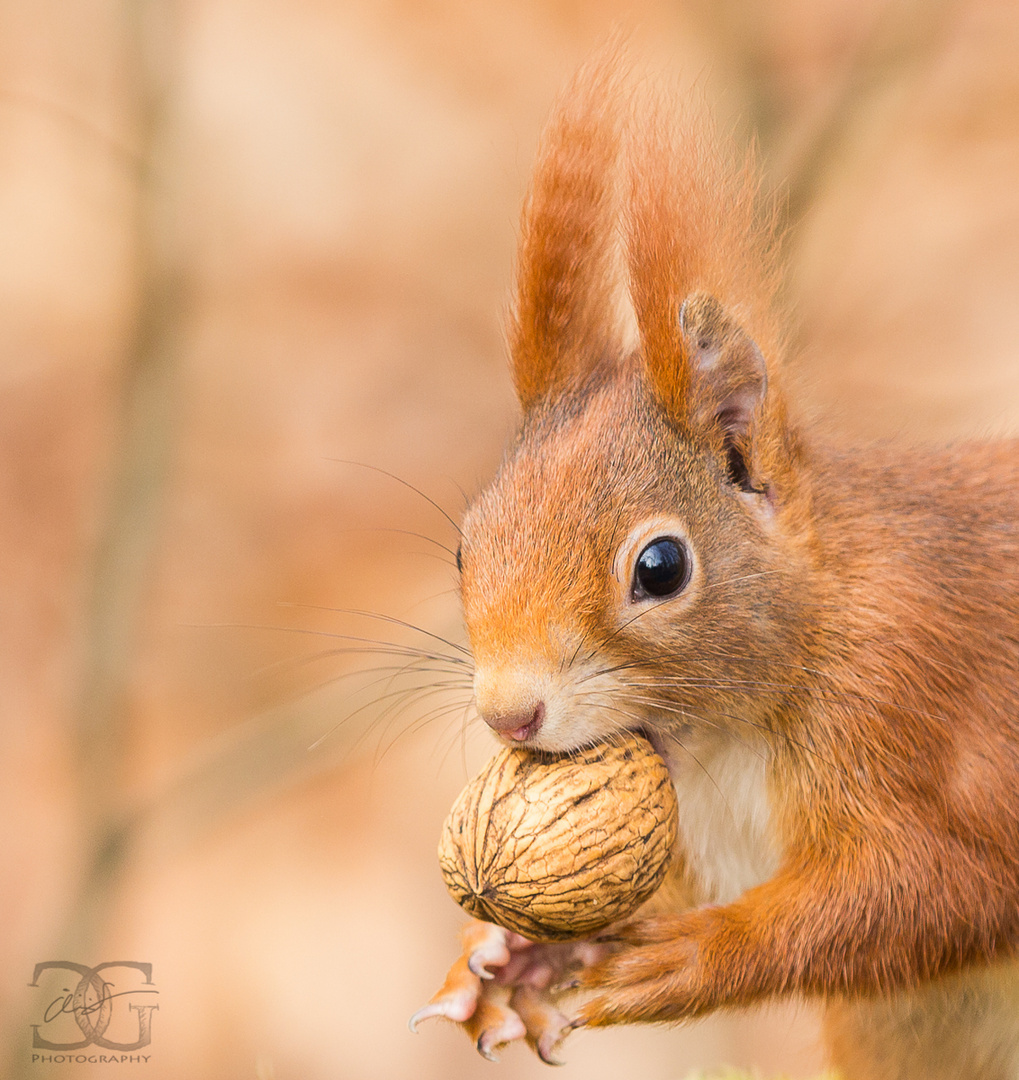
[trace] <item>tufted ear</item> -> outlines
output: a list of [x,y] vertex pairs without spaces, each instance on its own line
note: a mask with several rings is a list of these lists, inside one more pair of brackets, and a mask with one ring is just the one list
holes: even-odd
[[582,69],[562,99],[547,128],[523,214],[515,296],[509,335],[514,382],[523,409],[580,384],[599,366],[616,361],[622,346],[621,322],[625,319],[624,260],[621,253],[619,232],[621,113],[624,103],[619,49],[611,48]]
[[767,390],[767,370],[764,357],[758,346],[717,299],[707,293],[695,293],[687,298],[680,307],[679,324],[691,370],[691,395],[693,399],[693,418],[700,426],[717,425],[726,440],[743,440],[747,435],[754,415],[762,404]]
[[753,153],[737,156],[729,142],[718,139],[705,109],[688,99],[676,109],[666,96],[652,92],[637,99],[627,144],[630,182],[627,234],[631,291],[640,337],[640,354],[649,390],[679,430],[723,459],[732,481],[745,492],[753,491],[789,467],[795,450],[777,380],[769,385],[782,349],[775,302],[779,284],[774,207],[759,203],[759,173]]

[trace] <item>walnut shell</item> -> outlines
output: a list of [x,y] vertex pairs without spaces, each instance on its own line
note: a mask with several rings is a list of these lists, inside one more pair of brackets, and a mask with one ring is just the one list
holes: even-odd
[[666,766],[647,740],[628,732],[612,741],[565,755],[538,754],[521,749],[506,749],[497,754],[458,797],[444,826],[439,848],[440,867],[451,895],[472,916],[501,925],[536,941],[554,941],[586,936],[635,911],[663,882],[675,845],[677,829],[676,795]]

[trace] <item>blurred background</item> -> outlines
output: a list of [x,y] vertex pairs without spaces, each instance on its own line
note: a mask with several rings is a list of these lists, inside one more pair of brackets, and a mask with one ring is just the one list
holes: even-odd
[[[1,818],[0,1046],[5,1077],[41,1075],[378,1080],[549,1075],[523,1048],[490,1067],[452,1027],[434,1024],[412,1038],[405,1021],[441,981],[461,919],[438,878],[434,846],[451,799],[494,745],[468,718],[453,567],[453,520],[494,467],[515,419],[501,332],[519,208],[541,124],[559,87],[619,22],[696,80],[736,138],[758,137],[769,185],[787,208],[797,408],[831,437],[937,439],[1008,432],[1019,417],[1019,6],[999,0],[0,0],[0,812]],[[579,1033],[568,1047],[565,1077],[682,1079],[694,1068],[734,1064],[769,1076],[810,1077],[823,1066],[811,1006],[792,1004],[678,1028]],[[146,1063],[32,1063],[32,1026],[78,979],[66,969],[33,981],[36,963],[151,962],[157,1004]],[[104,1038],[125,1044],[138,1036],[137,1016],[119,1016]],[[66,1014],[40,1030],[67,1042]],[[126,969],[112,976],[119,990],[141,986]]]

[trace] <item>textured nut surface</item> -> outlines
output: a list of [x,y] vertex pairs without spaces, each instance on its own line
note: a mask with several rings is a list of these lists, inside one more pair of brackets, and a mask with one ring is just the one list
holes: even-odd
[[658,888],[665,876],[676,841],[677,817],[675,793],[667,768],[646,739],[628,733],[612,741],[564,756],[540,755],[520,749],[505,749],[495,756],[458,797],[445,824],[439,847],[440,866],[450,893],[472,916],[501,925],[534,940],[553,941],[585,936],[632,912]]

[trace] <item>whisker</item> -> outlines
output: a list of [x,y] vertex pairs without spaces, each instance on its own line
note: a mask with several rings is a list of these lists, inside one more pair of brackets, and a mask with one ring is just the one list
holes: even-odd
[[466,779],[468,772],[466,754],[466,738],[469,721],[468,713],[474,701],[473,693],[468,700],[463,711],[459,727],[460,739],[461,761],[462,769]]
[[[677,746],[689,757],[695,762],[710,782],[719,796],[734,827],[738,830],[739,824],[731,804],[720,786],[710,771],[690,748],[682,740],[677,734],[670,732],[658,732],[665,738]],[[748,747],[752,752],[754,748]],[[738,740],[744,745],[743,740]]]
[[848,702],[857,707],[863,705],[871,707],[874,712],[878,712],[877,706],[884,706],[927,719],[944,721],[945,717],[895,701],[856,691],[831,689],[807,684],[766,682],[758,680],[718,679],[710,678],[690,679],[679,677],[664,678],[651,677],[645,685],[652,687],[667,685],[682,687],[714,688],[720,690],[735,690],[752,689],[762,694],[789,695],[813,695],[832,701]]
[[350,534],[384,532],[416,538],[434,545],[448,554],[455,560],[456,552],[440,541],[426,534],[407,529],[382,526],[372,526],[370,527],[348,527],[339,531],[344,534]]
[[[649,613],[670,602],[674,598],[670,598],[658,602],[647,607],[619,626],[600,643],[600,648],[606,648],[619,634],[641,618]],[[588,658],[594,655],[593,651]]]
[[[671,668],[681,664],[700,663],[713,663],[719,660],[725,660],[757,666],[762,663],[759,657],[719,652],[680,655],[670,654],[645,657],[639,660],[621,662],[584,676],[583,681],[604,674],[635,668],[644,668],[658,665]],[[769,659],[768,663],[773,666],[785,668],[824,678],[825,674],[819,670],[796,664]]]
[[[418,706],[430,697],[440,694],[446,694],[463,687],[449,686],[438,684],[426,684],[422,686],[404,688],[378,697],[368,705],[376,704],[387,699],[391,699],[389,704],[380,712],[374,723],[364,732],[355,745],[363,738],[377,730],[379,724],[384,724],[378,735],[379,743],[374,762],[377,766],[381,758],[378,753],[382,746],[382,740],[387,736],[393,725],[403,712],[412,705]],[[404,732],[400,731],[392,742],[397,741]],[[439,707],[440,712],[449,707],[444,705]]]
[[410,607],[410,611],[436,600],[440,597],[452,594],[457,594],[461,591],[457,585],[437,592],[416,600]]
[[[448,716],[459,708],[459,702],[445,702],[433,708],[399,731],[387,745],[383,747],[380,739],[380,747],[374,759],[373,767],[377,767],[398,742],[402,738],[418,731],[442,716]],[[432,694],[426,693],[414,699],[414,704],[418,705]],[[398,714],[391,717],[387,726],[387,731],[395,721]],[[409,700],[403,708],[409,707]]]
[[445,518],[458,534],[462,536],[462,532],[454,519],[437,502],[415,486],[399,476],[377,466],[348,459],[327,458],[325,459],[334,463],[351,465],[376,472],[389,478],[402,485],[422,498],[437,510]]
[[450,647],[465,655],[470,656],[470,650],[443,637],[407,621],[385,614],[358,609],[333,607],[325,605],[318,605],[302,603],[280,602],[279,606],[319,611],[335,614],[344,614],[373,619],[414,631]]
[[[290,668],[294,669],[311,665],[326,659],[331,659],[345,655],[365,655],[365,650],[337,648],[318,651],[298,657],[283,658],[261,666],[251,671],[248,677],[255,678]],[[387,670],[397,671],[406,668],[406,664],[392,664],[390,665],[377,665],[365,668],[357,667],[334,677],[331,681],[354,677],[365,674],[372,674]],[[450,667],[434,666],[417,670],[445,674],[463,674],[462,670],[451,665]],[[374,654],[373,649],[368,655]]]
[[[468,716],[472,702],[469,701],[460,715],[460,720],[457,725],[457,730],[449,732],[446,737],[447,744],[440,754],[438,767],[439,772],[458,743],[460,747],[461,768],[465,783],[470,779],[466,754],[468,737],[474,735],[481,735],[491,731],[480,720],[478,716]],[[494,742],[491,749],[495,749]]]
[[[359,651],[369,654],[373,653],[397,655],[415,655],[461,665],[468,668],[474,667],[470,651],[459,646],[453,645],[434,635],[436,639],[466,654],[467,659],[446,654],[431,652],[410,644],[390,642],[386,640],[303,627],[288,627],[276,625],[243,623],[203,624],[200,628],[211,629],[241,629],[270,631],[276,633],[292,634],[326,638],[334,640],[356,642],[371,647]],[[333,610],[329,608],[319,608],[327,612]]]
[[[778,683],[759,680],[743,680],[701,676],[701,682],[687,681],[674,684],[679,685],[769,689],[777,693],[787,693],[791,695],[816,695],[830,701],[842,701],[873,706],[882,706],[927,719],[945,722],[944,716],[898,701],[860,692],[816,684],[811,682],[795,683]],[[578,682],[585,682],[602,675],[608,675],[627,670],[652,668],[656,666],[670,669],[687,664],[710,663],[721,660],[758,666],[761,662],[758,658],[728,653],[710,653],[684,656],[646,657],[636,661],[627,661],[601,668],[582,677]],[[769,659],[768,664],[813,675],[825,681],[831,681],[823,672],[803,666]],[[647,676],[656,685],[677,679],[688,680],[687,675],[661,676],[656,674]]]
[[456,488],[462,499],[464,510],[470,502],[470,496],[462,486],[453,477],[446,477],[453,485]]
[[[717,716],[751,727],[767,736],[780,738],[789,745],[801,750],[840,775],[845,772],[844,768],[836,762],[828,760],[812,747],[797,740],[783,730],[756,723],[738,714],[718,711]],[[630,700],[637,704],[643,704],[655,709],[691,718],[701,723],[707,724],[718,730],[726,730],[723,726],[693,711],[687,706],[676,705],[657,698],[638,697],[623,690],[622,695],[625,700]],[[759,753],[752,746],[740,740],[752,752]]]
[[412,551],[405,553],[409,556],[413,555],[417,557],[431,559],[455,570],[457,569],[455,561],[446,558],[436,552],[426,551]]
[[[415,687],[405,688],[380,695],[374,695],[371,700],[349,712],[330,728],[316,739],[307,749],[312,752],[324,741],[356,716],[390,698],[403,696],[418,690],[436,688],[444,690],[455,689],[467,689],[461,683],[453,681],[445,683],[429,683],[422,687]],[[388,707],[379,716],[376,720],[381,721],[388,713]],[[321,689],[325,686],[329,685],[335,680],[328,680],[315,689]],[[355,747],[360,741],[360,737],[355,742]]]

